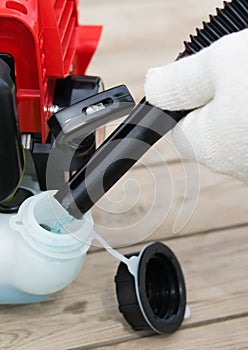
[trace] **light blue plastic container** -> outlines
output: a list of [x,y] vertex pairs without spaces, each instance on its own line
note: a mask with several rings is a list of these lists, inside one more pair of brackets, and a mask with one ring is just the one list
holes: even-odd
[[88,213],[80,220],[75,220],[68,224],[68,226],[58,234],[53,233],[42,227],[53,227],[57,222],[59,218],[69,218],[67,211],[54,199],[53,195],[56,191],[46,191],[29,198],[22,204],[17,215],[0,214],[0,304],[17,304],[37,302],[45,299],[50,295],[68,286],[77,276],[81,269],[92,240],[93,224],[92,214]]

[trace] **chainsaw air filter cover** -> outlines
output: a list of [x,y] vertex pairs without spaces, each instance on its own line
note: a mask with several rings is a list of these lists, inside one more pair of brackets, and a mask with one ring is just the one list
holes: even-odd
[[117,297],[120,311],[124,317],[134,330],[151,330],[157,333],[168,334],[175,332],[180,326],[184,318],[186,306],[186,289],[183,274],[177,258],[169,248],[160,242],[155,242],[144,247],[140,254],[135,254],[138,258],[137,274],[134,276],[129,270],[126,264],[120,262],[115,279]]

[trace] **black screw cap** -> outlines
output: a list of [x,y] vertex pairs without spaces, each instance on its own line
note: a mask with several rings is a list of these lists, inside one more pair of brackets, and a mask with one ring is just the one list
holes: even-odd
[[[186,289],[183,274],[179,263],[173,252],[166,246],[159,242],[154,242],[144,248],[139,257],[138,272],[136,278],[131,274],[124,263],[120,262],[115,279],[117,297],[120,311],[124,317],[134,330],[151,330],[157,333],[168,334],[175,332],[180,326],[184,318],[186,303]],[[136,253],[129,256],[136,255],[140,254]]]

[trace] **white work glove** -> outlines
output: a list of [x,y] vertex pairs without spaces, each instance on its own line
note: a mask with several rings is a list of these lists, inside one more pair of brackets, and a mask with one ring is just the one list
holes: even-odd
[[225,36],[197,54],[184,58],[165,66],[150,69],[147,74],[145,85],[145,94],[147,99],[151,104],[166,110],[194,110],[178,123],[173,130],[173,137],[179,151],[185,159],[198,161],[214,171],[230,175],[248,183],[248,29]]

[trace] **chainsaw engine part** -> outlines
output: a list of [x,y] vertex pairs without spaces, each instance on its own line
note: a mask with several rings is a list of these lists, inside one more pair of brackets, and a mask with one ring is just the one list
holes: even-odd
[[15,66],[15,78],[19,125],[21,133],[41,133],[43,144],[47,140],[49,132],[47,122],[51,115],[51,107],[53,103],[54,93],[57,78],[63,79],[70,75],[83,75],[96,49],[102,30],[101,26],[78,25],[78,2],[74,0],[67,1],[33,0],[22,0],[14,1],[2,0],[0,8],[0,53],[7,54],[14,58]]
[[[65,172],[74,172],[87,163],[90,158],[95,151],[96,147],[96,143],[95,130],[87,138],[81,139],[77,147],[70,147],[70,145],[60,145],[56,142],[56,157],[53,157],[54,164],[53,168],[55,173],[53,175],[55,181],[49,181],[49,187],[47,187],[47,165],[49,157],[54,146],[55,139],[50,133],[47,139],[46,143],[42,143],[41,134],[35,133],[30,136],[31,140],[29,147],[30,153],[32,157],[36,171],[37,176],[41,190],[60,188],[60,184],[64,184],[65,180]],[[66,112],[72,103],[77,103],[87,96],[95,95],[101,87],[102,82],[100,77],[92,76],[69,76],[64,79],[57,79],[54,100],[54,105],[59,105],[58,108],[65,108]],[[68,169],[66,168],[67,159],[71,159]],[[51,124],[55,115],[49,119]]]
[[0,129],[0,159],[1,163],[0,182],[0,202],[10,200],[14,194],[22,178],[24,170],[24,157],[18,125],[17,118],[17,114],[15,98],[15,87],[11,77],[11,70],[7,63],[0,59],[0,104],[1,108]]
[[50,128],[58,143],[64,146],[69,146],[77,148],[84,138],[101,126],[126,115],[131,111],[135,103],[130,93],[125,85],[121,85],[94,95],[74,104],[67,108],[58,112],[52,116],[48,122]]
[[56,81],[53,104],[60,108],[64,108],[76,103],[82,100],[98,93],[99,89],[103,83],[100,77],[96,76],[76,76],[70,75],[63,79],[57,79]]
[[[37,178],[39,183],[39,189],[46,190],[46,167],[48,158],[53,142],[47,122],[57,108],[54,104],[59,92],[66,98],[60,107],[66,107],[89,95],[95,94],[101,84],[100,77],[84,77],[86,69],[96,49],[102,30],[102,26],[94,25],[79,25],[78,16],[78,4],[77,0],[63,1],[55,1],[45,0],[38,2],[34,0],[24,0],[12,1],[2,0],[0,7],[0,59],[7,63],[11,69],[10,74],[15,86],[15,96],[18,121],[18,132],[29,139],[27,146],[23,144],[27,160],[27,166],[25,172],[25,177],[32,178],[32,187],[36,188]],[[86,156],[75,156],[76,160],[73,165],[72,171],[76,170],[89,159],[88,153],[93,154],[95,141],[92,136],[90,152],[88,144],[83,146]],[[24,194],[23,188],[12,201],[13,207],[29,194]],[[12,177],[19,178],[18,170],[3,176],[10,181]],[[2,205],[2,211],[9,210],[10,203]],[[8,159],[5,169],[13,163],[12,159]],[[4,191],[1,191],[0,201],[6,198]],[[14,143],[16,128],[12,132],[12,138]],[[21,159],[23,155],[17,152],[16,156]],[[20,142],[16,141],[16,147],[20,147]],[[8,131],[1,127],[2,133]],[[3,185],[8,193],[7,186]],[[67,92],[64,91],[67,84]]]

